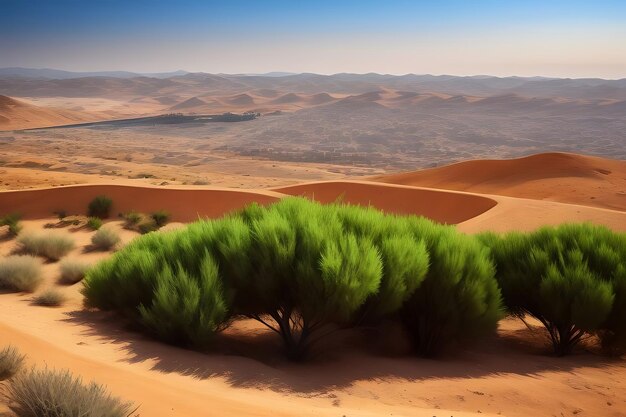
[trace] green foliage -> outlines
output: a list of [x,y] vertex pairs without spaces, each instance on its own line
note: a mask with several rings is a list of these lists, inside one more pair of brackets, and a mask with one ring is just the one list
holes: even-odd
[[169,221],[170,217],[170,213],[164,210],[160,210],[151,214],[151,218],[152,218],[154,222],[159,228],[165,225]]
[[529,234],[512,233],[501,237],[490,234],[480,237],[489,246],[498,270],[498,279],[506,305],[510,313],[522,318],[527,314],[540,321],[547,330],[555,353],[561,355],[569,354],[584,335],[598,333],[606,346],[619,341],[626,335],[626,311],[622,301],[626,299],[626,289],[624,283],[626,259],[626,235],[611,232],[608,228],[586,224],[573,224],[556,227],[546,227]]
[[17,236],[21,232],[22,228],[20,221],[21,215],[17,213],[12,213],[0,218],[0,227],[4,226],[8,226],[8,231],[11,236]]
[[68,371],[62,371],[33,368],[15,375],[6,386],[3,394],[12,412],[21,417],[71,417],[78,416],[101,417],[128,417],[134,414],[137,409],[132,403],[123,401],[107,392],[105,387],[94,382],[87,385],[83,383],[81,377],[75,377]]
[[87,221],[87,227],[95,231],[100,229],[103,223],[102,221],[103,220],[98,217],[89,217]]
[[81,261],[76,259],[71,259],[65,258],[60,263],[60,283],[71,285],[76,283],[80,281],[84,278],[86,272],[89,268],[90,264]]
[[193,346],[204,345],[235,316],[247,316],[256,319],[280,335],[288,357],[295,360],[304,358],[314,343],[338,325],[350,325],[362,320],[401,315],[420,352],[433,355],[454,340],[475,336],[494,329],[501,312],[500,294],[486,250],[473,239],[427,220],[386,215],[375,209],[336,204],[325,206],[300,198],[288,198],[268,207],[252,204],[241,211],[218,220],[202,220],[172,232],[144,235],[87,273],[84,290],[87,305],[121,311],[134,318],[156,336],[171,343]]
[[93,246],[98,250],[106,251],[113,249],[120,243],[121,239],[116,231],[110,227],[103,227],[96,231],[96,233],[92,236],[91,241]]
[[35,257],[27,255],[19,256],[16,255],[0,258],[0,288],[8,290],[31,292],[37,288],[43,279],[41,268],[41,262]]
[[193,276],[186,272],[180,265],[174,270],[167,266],[157,275],[152,303],[147,306],[142,304],[139,308],[142,323],[159,338],[173,344],[200,347],[207,346],[215,333],[223,328],[229,317],[228,306],[224,300],[221,282],[219,278],[217,264],[207,252],[200,266],[200,272],[197,276]]
[[8,379],[14,376],[21,368],[25,359],[25,355],[20,354],[16,348],[12,346],[7,346],[0,351],[0,381]]
[[430,267],[425,279],[403,306],[401,313],[402,320],[411,335],[417,352],[424,356],[432,356],[439,353],[453,342],[474,338],[495,330],[503,312],[500,292],[494,276],[494,268],[486,249],[473,238],[463,235],[448,227],[436,226],[429,222],[415,219],[411,222],[414,233],[425,240],[430,254]]
[[20,235],[17,240],[24,252],[32,255],[41,256],[53,261],[58,260],[74,249],[75,245],[73,238],[66,232],[36,232]]
[[101,195],[96,197],[89,203],[88,208],[88,217],[97,217],[103,219],[108,218],[109,216],[112,205],[112,199],[103,195]]

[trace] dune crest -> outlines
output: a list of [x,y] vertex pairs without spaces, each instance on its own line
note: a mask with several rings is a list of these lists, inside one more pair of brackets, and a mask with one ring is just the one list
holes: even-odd
[[626,161],[614,160],[590,156],[566,153],[543,153],[520,158],[505,160],[473,160],[430,169],[375,177],[370,180],[388,183],[437,188],[563,202],[626,211]]

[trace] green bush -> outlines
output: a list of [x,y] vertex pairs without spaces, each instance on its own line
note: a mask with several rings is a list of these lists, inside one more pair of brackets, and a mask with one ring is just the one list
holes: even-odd
[[313,342],[323,335],[331,324],[349,322],[367,299],[378,291],[382,273],[382,260],[371,240],[365,238],[357,239],[355,235],[345,232],[334,210],[300,199],[286,199],[266,209],[249,223],[252,239],[248,257],[252,274],[247,275],[247,280],[234,285],[237,293],[248,292],[246,299],[252,302],[248,305],[236,304],[245,314],[262,322],[281,336],[288,358],[296,360],[304,358]]
[[66,258],[60,262],[60,281],[61,283],[70,285],[75,284],[83,279],[87,270],[90,268],[90,264],[74,259],[68,259]]
[[20,235],[17,240],[24,252],[32,255],[41,256],[53,261],[58,260],[75,248],[74,239],[67,232],[33,232],[24,235]]
[[485,234],[480,237],[490,248],[498,270],[498,279],[506,305],[510,313],[523,319],[527,315],[536,318],[547,330],[555,355],[567,355],[586,334],[600,334],[606,346],[618,342],[626,336],[626,309],[622,306],[626,296],[625,274],[626,256],[626,235],[614,233],[604,227],[580,224],[555,227],[545,227],[529,234],[511,233],[501,237],[491,234]]
[[54,289],[48,289],[34,298],[33,301],[34,304],[39,306],[54,307],[61,306],[67,299],[65,295],[59,291]]
[[160,210],[151,214],[151,218],[152,218],[154,222],[159,228],[165,225],[169,221],[170,217],[170,213],[164,210]]
[[401,318],[410,335],[419,354],[425,356],[434,356],[452,343],[477,337],[496,330],[498,320],[503,316],[501,296],[494,274],[494,268],[486,249],[471,237],[458,233],[453,228],[435,225],[430,222],[413,218],[412,225],[414,233],[425,240],[430,254],[430,266],[423,282],[404,304],[401,310]]
[[20,354],[16,348],[12,346],[7,346],[0,351],[0,381],[8,379],[14,376],[21,368],[25,359],[25,355]]
[[98,217],[89,217],[87,221],[87,227],[95,231],[100,229],[103,223],[102,221],[103,220]]
[[102,195],[96,197],[89,203],[88,208],[88,217],[96,217],[104,219],[109,217],[112,205],[112,201],[109,197]]
[[98,250],[106,251],[114,248],[120,243],[121,239],[116,231],[109,227],[103,227],[96,231],[96,233],[92,236],[91,241],[93,246]]
[[9,290],[31,292],[35,290],[43,280],[41,268],[41,263],[36,257],[25,255],[23,256],[12,256],[0,258],[0,288]]
[[94,382],[84,385],[80,377],[75,377],[68,371],[60,371],[45,369],[38,370],[34,368],[15,375],[6,386],[3,394],[14,413],[21,417],[72,417],[76,416],[103,417],[128,417],[134,414],[137,409],[132,403],[123,401],[107,392],[105,387]]
[[17,236],[21,232],[22,228],[20,221],[21,215],[17,213],[12,213],[0,218],[0,227],[4,226],[8,226],[8,231],[11,236]]
[[167,265],[156,277],[153,301],[149,304],[139,306],[139,311],[142,323],[159,338],[173,344],[180,344],[186,346],[202,347],[207,346],[216,332],[221,330],[225,327],[229,317],[228,306],[224,300],[217,265],[211,257],[207,252],[200,267],[200,273],[196,276],[192,276],[179,265],[175,271]]

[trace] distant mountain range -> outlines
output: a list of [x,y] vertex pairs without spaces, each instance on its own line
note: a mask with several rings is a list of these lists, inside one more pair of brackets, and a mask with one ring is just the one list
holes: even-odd
[[108,71],[86,72],[76,72],[54,69],[44,68],[40,69],[17,67],[8,67],[6,68],[0,68],[0,77],[15,77],[24,78],[47,79],[67,79],[89,77],[135,78],[143,76],[157,78],[168,78],[174,76],[184,75],[189,72],[181,70],[172,72],[156,73],[137,73],[125,71]]
[[229,94],[263,90],[271,94],[286,93],[302,93],[359,94],[386,89],[399,92],[418,93],[439,93],[483,97],[512,94],[528,97],[553,98],[626,100],[626,79],[612,80],[593,78],[578,79],[534,77],[498,77],[482,75],[477,76],[425,75],[408,74],[399,76],[373,73],[363,74],[342,73],[333,75],[276,73],[254,75],[248,74],[213,74],[178,71],[167,73],[142,74],[122,71],[106,72],[73,72],[51,69],[1,68],[0,73],[0,94],[18,97],[113,97],[117,99],[126,97],[167,95],[173,92],[187,98],[205,94]]

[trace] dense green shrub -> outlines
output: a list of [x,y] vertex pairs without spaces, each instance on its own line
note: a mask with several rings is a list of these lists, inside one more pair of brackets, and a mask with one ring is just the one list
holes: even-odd
[[5,380],[14,376],[21,368],[25,359],[25,355],[20,354],[16,348],[12,346],[7,346],[0,351],[0,381]]
[[134,414],[138,409],[132,403],[123,401],[107,392],[105,387],[94,382],[84,385],[80,377],[75,377],[68,371],[61,371],[33,368],[16,374],[5,387],[3,394],[12,411],[20,417],[72,417],[76,416],[103,417],[128,417]]
[[39,285],[43,279],[40,260],[32,256],[26,255],[21,256],[16,255],[0,258],[0,288],[10,290],[30,292],[34,291]]
[[365,238],[357,239],[355,235],[344,231],[335,211],[301,199],[286,199],[260,212],[256,207],[249,223],[252,238],[248,257],[252,273],[244,277],[246,281],[235,286],[236,292],[247,292],[245,304],[239,301],[236,305],[243,313],[260,321],[279,334],[282,338],[288,357],[295,360],[303,358],[309,350],[310,345],[323,335],[330,324],[348,322],[365,301],[378,290],[382,274],[382,263],[379,254],[371,240]]
[[96,217],[104,219],[109,217],[112,204],[112,199],[103,195],[101,195],[96,197],[89,203],[88,208],[88,217]]
[[12,213],[0,218],[0,227],[4,226],[8,226],[8,231],[11,236],[17,236],[20,232],[22,230],[22,226],[20,222],[21,215],[17,213]]
[[24,252],[32,255],[41,256],[53,261],[58,260],[71,251],[75,246],[74,239],[66,232],[58,232],[34,232],[18,236],[17,240]]
[[103,223],[101,218],[97,217],[89,217],[87,221],[87,227],[95,231],[100,229]]
[[84,292],[88,306],[122,311],[134,318],[161,339],[184,345],[204,345],[235,316],[247,316],[256,319],[280,335],[289,358],[296,360],[305,357],[313,344],[336,326],[400,315],[416,343],[416,349],[424,354],[433,354],[454,340],[471,337],[493,329],[501,313],[500,295],[486,249],[472,238],[426,220],[386,215],[377,210],[337,204],[325,206],[301,198],[288,198],[268,207],[252,204],[241,211],[218,220],[203,220],[171,232],[149,234],[133,241],[121,251],[87,273]]
[[66,258],[60,262],[60,277],[59,282],[63,284],[71,285],[76,283],[80,281],[84,278],[86,272],[89,268],[91,264],[75,259],[70,259]]
[[120,243],[121,239],[119,235],[115,230],[110,227],[103,227],[96,231],[96,233],[92,236],[91,241],[93,246],[98,250],[106,251],[113,249]]
[[154,211],[151,215],[151,219],[152,218],[154,222],[159,228],[165,225],[169,221],[170,217],[170,213],[164,210],[160,210],[155,212]]
[[142,304],[139,308],[142,323],[151,331],[161,339],[173,344],[178,344],[200,347],[207,346],[216,332],[222,330],[228,321],[229,315],[228,307],[224,299],[217,265],[207,252],[200,266],[200,273],[196,276],[191,276],[180,265],[174,270],[166,265],[161,272],[157,274],[154,292],[154,298],[150,304]]
[[430,256],[430,265],[425,279],[402,306],[401,313],[402,320],[412,339],[417,352],[424,356],[432,356],[439,353],[453,342],[471,339],[496,330],[498,320],[503,316],[501,296],[494,274],[494,268],[486,249],[474,239],[458,232],[453,228],[435,225],[422,219],[407,219],[407,227],[411,227],[415,235],[425,240]]
[[567,355],[586,334],[599,333],[606,345],[619,342],[626,336],[626,309],[622,306],[626,296],[625,276],[626,248],[626,235],[611,232],[608,228],[586,224],[578,224],[543,228],[529,234],[511,233],[501,237],[491,234],[485,234],[480,237],[490,248],[498,270],[497,276],[505,303],[510,313],[523,319],[525,315],[530,315],[542,323],[549,335],[554,351],[558,355]]

